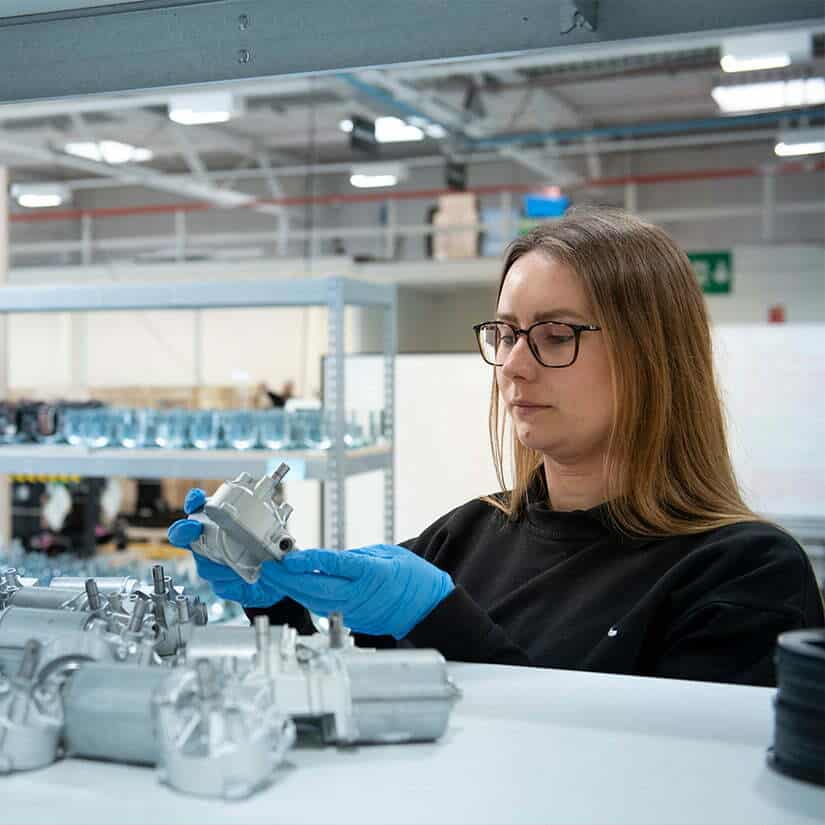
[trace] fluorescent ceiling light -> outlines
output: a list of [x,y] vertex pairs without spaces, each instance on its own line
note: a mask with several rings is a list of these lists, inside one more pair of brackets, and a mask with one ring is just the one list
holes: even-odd
[[805,128],[781,131],[775,149],[775,155],[782,157],[790,157],[814,154],[825,153],[825,129],[821,128]]
[[234,99],[230,92],[206,92],[202,93],[170,96],[168,114],[170,119],[183,125],[201,125],[225,122],[231,119],[236,112]]
[[731,73],[746,71],[754,71],[783,68],[791,65],[791,59],[789,55],[785,54],[768,54],[763,56],[748,58],[738,58],[732,55],[724,55],[720,61],[720,65],[723,71]]
[[778,109],[821,104],[825,101],[825,78],[798,78],[789,80],[781,80],[742,84],[719,85],[713,88],[711,93],[717,104],[723,112],[739,112]]
[[[424,128],[427,128],[427,134],[432,137],[443,136],[431,134],[426,126],[427,122],[420,118],[410,118],[426,125],[423,127],[396,117],[388,116],[375,119],[375,138],[378,143],[407,142],[424,140]],[[351,119],[344,119],[339,122],[339,129],[347,133],[351,133],[353,129],[353,123]],[[440,129],[435,123],[430,126]]]
[[397,117],[378,117],[375,122],[375,128],[376,140],[381,143],[419,141],[423,139],[424,135],[423,131],[419,128],[409,124]]
[[786,67],[793,62],[808,61],[811,56],[811,35],[807,32],[773,32],[767,33],[724,38],[722,42],[720,65],[725,72],[753,71]]
[[395,186],[398,182],[407,179],[408,171],[405,165],[401,163],[378,163],[374,164],[355,164],[351,169],[350,184],[358,188],[374,188]]
[[398,181],[397,177],[389,174],[381,175],[352,174],[350,178],[350,184],[358,188],[375,188],[395,186]]
[[27,208],[39,208],[59,206],[71,199],[71,192],[67,186],[54,183],[21,183],[11,185],[11,194],[20,206]]
[[106,140],[96,142],[88,141],[67,143],[63,148],[67,153],[76,156],[99,162],[103,162],[111,164],[119,164],[133,162],[144,162],[150,160],[153,156],[153,152],[145,147],[136,147],[122,142]]

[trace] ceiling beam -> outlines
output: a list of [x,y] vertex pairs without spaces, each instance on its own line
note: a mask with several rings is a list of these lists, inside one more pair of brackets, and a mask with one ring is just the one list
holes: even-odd
[[665,4],[657,0],[624,0],[620,3],[600,3],[596,31],[570,26],[571,0],[452,0],[448,3],[362,0],[353,14],[353,4],[332,0],[295,3],[290,0],[211,0],[207,2],[168,2],[116,5],[0,19],[0,100],[19,101],[261,77],[337,71],[392,64],[500,54],[551,48],[562,50],[617,41],[737,31],[753,28],[821,23],[822,0],[696,0]]

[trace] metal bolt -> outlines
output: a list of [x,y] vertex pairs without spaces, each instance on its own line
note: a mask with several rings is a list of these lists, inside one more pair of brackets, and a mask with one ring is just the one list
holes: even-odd
[[177,610],[178,620],[181,624],[188,622],[190,619],[189,603],[187,597],[183,595],[178,595],[175,600]]
[[238,52],[238,62],[241,64],[248,64],[251,60],[251,50],[247,49],[240,49]]
[[199,697],[203,700],[211,698],[217,694],[218,690],[218,685],[215,672],[210,661],[206,659],[199,659],[195,665],[197,677]]
[[142,593],[131,594],[135,597],[129,600],[133,602],[133,611],[129,621],[128,631],[134,633],[140,632],[147,608],[148,600]]
[[102,606],[102,602],[96,581],[92,577],[85,580],[85,591],[87,596],[89,611],[96,611],[100,610]]
[[270,655],[270,642],[271,642],[269,618],[265,615],[257,615],[254,619],[254,624],[256,640],[256,651],[260,668],[266,676],[270,675],[271,668]]
[[241,14],[238,19],[238,25],[240,30],[242,31],[246,30],[249,26],[249,17],[245,14]]
[[329,616],[328,632],[329,646],[332,649],[339,649],[344,647],[344,632],[343,617],[341,612],[336,611],[331,613]]
[[165,582],[164,569],[162,565],[159,564],[152,567],[152,571],[154,587],[154,593],[157,595],[162,595],[165,591]]
[[34,677],[40,657],[41,643],[35,639],[29,639],[24,646],[23,655],[17,676],[18,680],[30,683]]

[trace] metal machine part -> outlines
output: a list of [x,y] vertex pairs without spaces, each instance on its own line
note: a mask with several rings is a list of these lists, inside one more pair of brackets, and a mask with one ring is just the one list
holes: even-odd
[[35,769],[51,764],[57,757],[59,738],[63,722],[62,707],[57,689],[40,683],[37,678],[40,661],[41,645],[35,639],[26,643],[18,673],[11,680],[0,678],[0,773]]
[[[165,574],[162,565],[154,565],[153,570],[153,587],[145,586],[128,577],[113,577],[81,579],[76,577],[64,579],[65,587],[21,586],[15,571],[6,571],[0,579],[0,610],[16,608],[15,621],[0,623],[0,658],[4,650],[22,646],[28,638],[37,638],[44,644],[51,643],[65,635],[65,631],[87,630],[91,627],[90,618],[98,619],[97,625],[105,630],[105,639],[110,646],[116,659],[150,663],[156,658],[169,662],[183,651],[194,627],[207,624],[207,609],[198,597],[192,599]],[[44,612],[80,615],[79,623],[40,615]],[[37,615],[30,616],[20,613],[21,609],[37,611]],[[30,619],[32,627],[25,627]]]
[[155,765],[158,759],[158,746],[152,724],[151,708],[153,695],[169,675],[170,670],[131,664],[116,664],[108,662],[92,662],[82,665],[63,688],[65,724],[63,740],[67,755],[122,762]]
[[[94,580],[99,590],[106,595],[113,592],[127,595],[141,588],[141,583],[137,578],[126,576],[107,576],[105,577],[95,577]],[[49,587],[77,590],[84,590],[87,578],[76,576],[52,577]]]
[[255,691],[235,690],[231,678],[214,668],[208,660],[202,659],[193,667],[172,672],[154,697],[153,704],[159,750],[158,773],[160,780],[178,790],[195,795],[239,799],[247,797],[270,783],[284,755],[295,740],[295,724],[277,708],[271,682],[262,683]]
[[248,473],[242,473],[234,480],[225,482],[207,499],[202,512],[188,516],[204,525],[202,535],[190,545],[193,551],[216,562],[230,567],[247,582],[254,583],[259,579],[261,562],[274,559],[278,560],[295,548],[295,538],[287,531],[287,522],[293,509],[285,502],[277,503],[274,497],[277,487],[289,470],[288,466],[282,463],[273,473],[256,480]]
[[[448,677],[445,659],[435,650],[408,650],[376,651],[355,647],[351,637],[334,632],[329,635],[300,636],[289,625],[270,628],[266,616],[257,616],[254,638],[248,629],[232,628],[197,628],[186,654],[191,663],[193,655],[208,656],[213,661],[224,659],[224,670],[239,675],[244,686],[254,686],[263,680],[275,684],[278,709],[300,722],[310,724],[320,729],[324,742],[341,744],[435,740],[444,733],[453,704],[461,694]],[[333,626],[341,620],[332,616]]]

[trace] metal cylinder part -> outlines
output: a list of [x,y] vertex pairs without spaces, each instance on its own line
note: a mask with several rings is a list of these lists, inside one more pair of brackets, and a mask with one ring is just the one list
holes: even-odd
[[103,605],[97,585],[93,578],[88,578],[85,583],[85,589],[89,611],[97,611],[101,609]]
[[66,635],[73,635],[84,631],[90,618],[89,613],[48,609],[22,608],[15,605],[0,612],[0,649],[13,648],[22,650],[29,639],[36,639],[44,645]]
[[141,631],[149,600],[146,596],[139,592],[130,595],[130,601],[132,605],[132,610],[127,629],[129,633],[138,633]]
[[358,732],[357,742],[391,743],[409,741],[426,741],[438,739],[446,729],[453,705],[461,693],[448,677],[445,660],[436,650],[390,650],[371,655],[354,654],[346,657],[346,668],[351,692],[352,710]]
[[161,595],[166,592],[164,570],[162,565],[159,564],[152,567],[152,571],[154,590],[155,595]]
[[[133,592],[140,584],[138,579],[127,576],[93,577],[100,592],[106,595],[116,591],[125,594]],[[82,590],[85,588],[86,577],[65,576],[52,578],[49,587],[67,589]]]
[[8,604],[20,607],[40,609],[65,610],[82,610],[86,603],[86,595],[84,590],[63,589],[37,586],[21,588],[10,595],[7,600]]
[[271,672],[271,636],[269,618],[265,615],[256,615],[254,619],[254,623],[256,642],[256,652],[259,668],[266,676],[270,676]]
[[151,696],[169,674],[165,669],[122,664],[114,665],[90,663],[81,666],[64,690],[65,733],[64,738],[67,755],[143,764],[156,764],[158,751],[153,729]]

